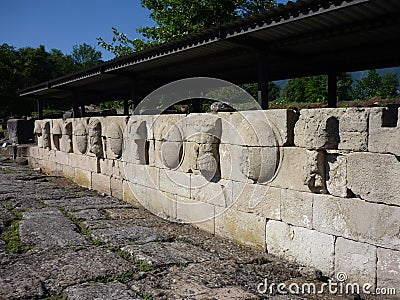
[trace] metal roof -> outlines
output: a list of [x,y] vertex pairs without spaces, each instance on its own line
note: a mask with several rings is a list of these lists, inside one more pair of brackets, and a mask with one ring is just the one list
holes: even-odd
[[270,80],[275,80],[335,72],[344,72],[387,67],[400,65],[400,0],[299,0],[273,8],[262,14],[238,19],[135,53],[105,62],[95,67],[64,76],[18,92],[20,96],[61,100],[71,100],[77,92],[82,103],[91,103],[117,99],[130,99],[133,87],[137,96],[143,96],[166,83],[183,78],[201,76],[214,77],[230,81],[237,84],[257,81],[257,64],[262,55],[267,61]]

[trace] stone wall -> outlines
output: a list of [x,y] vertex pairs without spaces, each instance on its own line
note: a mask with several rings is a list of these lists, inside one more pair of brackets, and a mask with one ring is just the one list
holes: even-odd
[[279,257],[317,268],[327,275],[345,271],[352,282],[368,283],[381,287],[396,287],[400,286],[400,175],[400,126],[397,113],[384,108],[302,109],[299,114],[289,110],[250,111],[230,113],[175,115],[137,115],[129,117],[111,117],[37,121],[35,125],[38,146],[30,148],[30,161],[32,166],[39,166],[47,172],[61,174],[81,185],[144,207],[157,215],[176,221],[189,222],[205,230],[230,239],[259,248]]

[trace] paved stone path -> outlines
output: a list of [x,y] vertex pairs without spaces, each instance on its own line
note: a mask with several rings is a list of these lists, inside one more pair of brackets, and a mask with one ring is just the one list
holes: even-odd
[[[0,161],[0,229],[2,233],[0,240],[0,299],[258,299],[267,296],[257,293],[257,284],[267,278],[271,282],[303,282],[307,279],[315,281],[318,276],[316,272],[280,261],[260,251],[256,251],[210,235],[187,225],[171,223],[156,217],[142,209],[131,206],[116,199],[83,189],[62,178],[48,176],[6,161]],[[278,296],[268,296],[273,299],[301,299],[297,297]]]

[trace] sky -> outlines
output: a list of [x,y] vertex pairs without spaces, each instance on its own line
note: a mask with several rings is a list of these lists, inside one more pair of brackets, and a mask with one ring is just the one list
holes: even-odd
[[[94,46],[103,53],[103,60],[108,60],[113,58],[112,54],[98,46],[96,38],[101,37],[106,41],[110,42],[113,37],[111,27],[116,27],[119,31],[127,34],[129,38],[140,37],[134,30],[139,27],[153,25],[154,23],[149,16],[149,11],[141,6],[140,0],[115,0],[111,1],[101,0],[0,0],[0,44],[6,43],[17,48],[24,47],[37,47],[43,44],[48,52],[52,48],[59,49],[66,54],[71,53],[73,46],[85,43]],[[279,0],[278,3],[284,3],[288,0]]]

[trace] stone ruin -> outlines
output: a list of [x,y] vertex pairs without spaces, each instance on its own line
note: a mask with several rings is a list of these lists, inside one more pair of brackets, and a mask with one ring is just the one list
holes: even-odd
[[188,222],[214,234],[262,249],[281,258],[314,267],[331,276],[336,272],[346,272],[350,281],[373,284],[382,287],[400,286],[400,192],[400,124],[397,113],[385,108],[302,109],[298,114],[291,110],[224,112],[209,114],[167,115],[135,115],[131,116],[35,121],[36,146],[30,148],[29,160],[32,166],[41,167],[45,172],[60,174],[71,179],[82,186],[123,199],[133,204],[143,206],[155,214],[173,221]]

